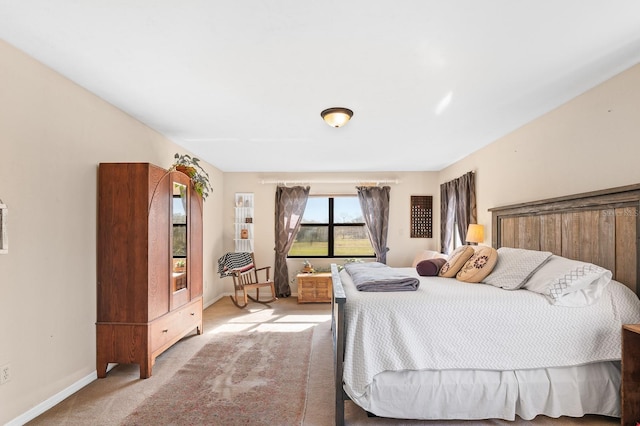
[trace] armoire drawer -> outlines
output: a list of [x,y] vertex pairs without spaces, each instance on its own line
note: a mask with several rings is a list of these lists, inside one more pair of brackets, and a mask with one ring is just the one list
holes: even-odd
[[168,344],[171,344],[197,327],[202,323],[202,298],[166,314],[151,323],[150,328],[150,340],[152,352]]

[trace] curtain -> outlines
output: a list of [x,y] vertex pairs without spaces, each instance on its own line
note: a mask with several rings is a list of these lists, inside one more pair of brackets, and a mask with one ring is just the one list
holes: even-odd
[[443,253],[448,254],[451,246],[454,231],[453,226],[455,222],[455,181],[450,181],[445,183],[441,184],[441,220],[440,224],[441,230],[441,247],[440,251]]
[[459,236],[464,240],[469,224],[473,223],[477,223],[477,215],[475,189],[475,176],[473,172],[469,172],[464,175],[451,181],[441,184],[441,251],[447,255],[452,242],[454,227],[454,223],[456,223]]
[[386,255],[388,250],[387,243],[388,226],[389,218],[390,186],[378,187],[367,187],[361,186],[356,187],[360,204],[364,217],[365,223],[367,227],[370,240],[376,254],[376,261],[382,263],[386,264]]
[[305,209],[309,193],[310,186],[303,187],[299,186],[289,187],[278,186],[276,189],[275,200],[275,256],[274,283],[277,297],[289,297],[291,294],[291,289],[289,284],[288,269],[286,261],[288,252],[293,244],[296,235],[300,227],[301,219]]

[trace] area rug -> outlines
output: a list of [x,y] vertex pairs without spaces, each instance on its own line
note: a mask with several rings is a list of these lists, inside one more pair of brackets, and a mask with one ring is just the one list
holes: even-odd
[[123,421],[124,425],[301,425],[304,415],[307,384],[313,329],[297,332],[254,332],[243,334],[233,333],[217,335],[187,362],[162,388],[145,400]]

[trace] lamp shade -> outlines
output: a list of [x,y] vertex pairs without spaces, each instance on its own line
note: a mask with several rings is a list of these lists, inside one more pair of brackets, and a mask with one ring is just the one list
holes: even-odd
[[466,242],[475,243],[480,243],[484,241],[484,226],[477,224],[470,224],[466,236]]
[[349,109],[340,107],[335,107],[329,108],[321,112],[321,116],[326,123],[333,127],[340,127],[347,123],[353,115],[353,111]]

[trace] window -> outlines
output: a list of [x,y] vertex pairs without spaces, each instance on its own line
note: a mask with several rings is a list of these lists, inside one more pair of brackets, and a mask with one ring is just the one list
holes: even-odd
[[322,196],[309,196],[299,231],[288,255],[290,257],[375,257],[375,253],[371,245],[359,202],[357,196],[332,197]]
[[443,245],[443,253],[451,253],[458,247],[462,245],[462,241],[458,230],[458,226],[457,217],[455,212],[456,206],[456,201],[455,194],[451,194],[448,200],[447,205],[447,211],[445,216],[446,217],[440,220],[446,220],[446,225],[447,229],[451,231],[451,237],[446,246]]
[[450,245],[449,252],[450,253],[451,253],[458,247],[462,245],[463,245],[460,236],[458,229],[458,225],[456,221],[454,221],[453,228],[453,237]]

